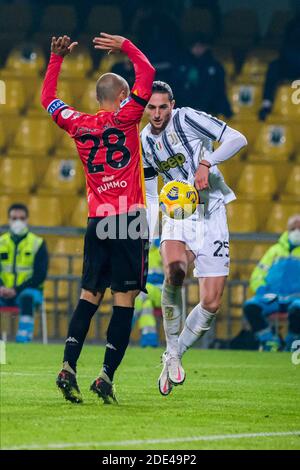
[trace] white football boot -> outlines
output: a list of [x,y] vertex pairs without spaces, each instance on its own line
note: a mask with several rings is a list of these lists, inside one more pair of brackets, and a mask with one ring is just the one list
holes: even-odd
[[168,368],[168,357],[167,352],[164,352],[161,358],[163,367],[160,375],[158,381],[158,385],[160,393],[164,396],[165,396],[171,393],[173,386],[169,379]]
[[183,384],[185,380],[186,375],[185,372],[181,363],[181,359],[177,356],[168,356],[167,362],[168,374],[169,381],[175,386]]

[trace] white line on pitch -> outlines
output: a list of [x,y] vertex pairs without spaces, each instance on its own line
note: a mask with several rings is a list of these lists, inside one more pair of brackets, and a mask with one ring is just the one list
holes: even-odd
[[153,439],[135,440],[93,442],[71,443],[34,444],[26,445],[2,448],[2,450],[19,450],[24,449],[28,450],[35,449],[60,449],[71,448],[100,447],[98,448],[107,447],[109,450],[111,447],[134,446],[150,444],[166,444],[190,442],[211,441],[218,441],[230,439],[238,439],[264,437],[296,436],[300,436],[300,430],[296,431],[284,432],[247,433],[241,434],[210,435],[208,436],[181,437],[177,438]]

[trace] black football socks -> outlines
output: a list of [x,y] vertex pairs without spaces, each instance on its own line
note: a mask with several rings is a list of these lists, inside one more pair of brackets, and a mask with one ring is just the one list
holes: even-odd
[[134,307],[125,307],[113,306],[113,313],[107,332],[107,341],[103,367],[103,371],[109,378],[112,381],[115,372],[123,358],[129,342],[132,325],[132,320],[134,311]]
[[77,361],[79,357],[87,334],[89,329],[92,318],[98,308],[98,305],[93,304],[83,299],[80,299],[71,319],[69,326],[67,338],[65,343],[64,358],[64,368],[66,361],[71,369],[71,371],[66,364],[66,369],[72,372],[76,373],[76,367]]

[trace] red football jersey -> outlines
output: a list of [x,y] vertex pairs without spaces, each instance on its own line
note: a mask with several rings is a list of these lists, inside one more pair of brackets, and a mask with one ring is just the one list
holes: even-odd
[[122,51],[128,55],[134,66],[136,77],[135,83],[128,98],[121,105],[120,109],[116,112],[99,111],[96,115],[92,115],[79,112],[62,101],[56,95],[57,82],[63,58],[55,54],[51,55],[42,90],[41,102],[58,125],[67,132],[74,140],[85,171],[89,212],[89,217],[95,217],[119,214],[133,211],[138,207],[145,207],[144,184],[141,160],[139,132],[139,123],[141,119],[146,105],[151,96],[155,70],[141,51],[134,46],[129,40],[125,40],[122,46]]

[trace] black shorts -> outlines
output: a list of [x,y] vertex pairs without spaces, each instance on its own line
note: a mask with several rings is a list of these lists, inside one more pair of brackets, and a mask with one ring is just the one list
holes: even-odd
[[[124,221],[124,217],[127,217],[125,224],[127,228],[136,217],[127,214],[103,218],[90,218],[89,220],[85,237],[82,282],[82,288],[94,293],[102,291],[109,287],[116,292],[126,292],[132,290],[139,290],[147,292],[145,287],[148,271],[148,260],[149,242],[146,234],[140,234],[137,239],[133,239],[124,233],[124,222],[121,233],[120,224]],[[110,227],[116,226],[116,236],[112,236],[107,231],[107,238],[99,237],[99,223],[103,225],[107,221],[112,222]]]

